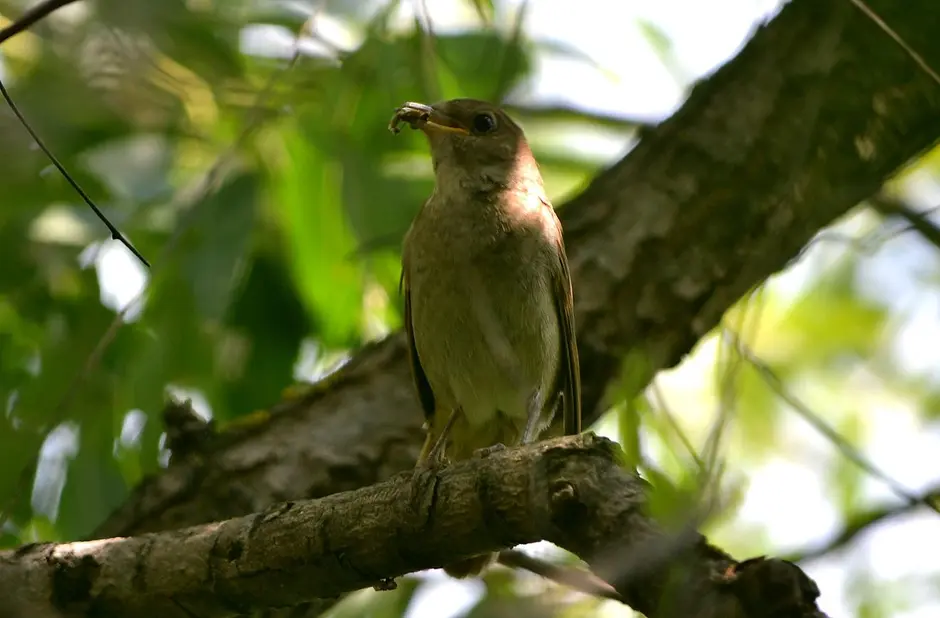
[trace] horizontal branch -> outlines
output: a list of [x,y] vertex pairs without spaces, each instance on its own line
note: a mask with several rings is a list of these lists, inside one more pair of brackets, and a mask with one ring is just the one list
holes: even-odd
[[[608,440],[587,434],[497,452],[447,467],[421,484],[408,471],[369,487],[314,500],[281,503],[263,512],[218,523],[132,537],[64,544],[38,544],[0,554],[0,599],[30,611],[12,617],[65,613],[71,616],[158,618],[216,618],[268,608],[288,606],[372,586],[385,586],[391,578],[523,543],[548,540],[587,559],[614,586],[626,602],[649,617],[766,616],[765,608],[790,609],[789,617],[815,616],[816,586],[797,568],[779,561],[736,562],[695,534],[660,561],[650,551],[677,543],[648,517],[645,510],[647,484],[618,465],[619,448]],[[640,573],[615,572],[626,562],[645,564]]]

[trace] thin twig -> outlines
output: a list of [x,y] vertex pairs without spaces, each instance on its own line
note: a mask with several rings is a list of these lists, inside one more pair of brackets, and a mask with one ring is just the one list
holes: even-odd
[[656,380],[651,383],[651,391],[655,400],[657,412],[665,418],[668,424],[680,441],[687,453],[693,460],[700,473],[705,473],[705,464],[697,452],[677,419],[670,409],[660,386]]
[[[702,459],[705,464],[705,474],[701,486],[703,493],[711,486],[711,492],[717,492],[721,474],[721,467],[718,461],[721,438],[735,410],[735,399],[734,384],[738,378],[743,360],[740,354],[735,353],[734,346],[724,347],[726,340],[723,335],[730,330],[723,319],[719,332],[722,336],[719,351],[725,350],[730,357],[726,363],[726,372],[721,382],[719,394],[719,413],[703,448]],[[750,292],[741,307],[737,330],[743,332],[750,330],[749,337],[756,337],[763,308],[763,285]],[[748,321],[752,304],[756,305],[754,320]]]
[[[150,268],[150,263],[110,221],[46,145],[26,119],[13,100],[4,83],[0,79],[0,93],[20,123],[30,135],[42,151],[70,185],[108,229],[112,239],[120,242],[147,267]],[[29,9],[18,19],[0,32],[0,43],[25,30],[56,10],[74,2],[76,0],[50,0],[41,3]]]
[[884,505],[875,507],[853,515],[844,527],[836,534],[827,541],[819,545],[795,552],[784,559],[794,562],[802,562],[819,558],[845,547],[859,536],[881,522],[908,514],[924,505],[932,505],[940,503],[940,487],[936,487],[925,492],[914,502],[906,502],[900,505]]
[[891,491],[911,505],[923,504],[940,514],[940,507],[914,494],[876,466],[800,399],[788,391],[779,376],[767,365],[743,342],[733,333],[729,332],[729,336],[735,339],[740,353],[758,372],[770,388],[788,405],[823,435],[839,450],[841,454],[869,475],[883,482]]
[[580,569],[567,567],[536,558],[518,550],[504,550],[499,553],[499,562],[505,566],[529,571],[540,576],[589,595],[623,602],[622,597],[611,585],[592,573]]
[[928,64],[919,53],[918,53],[899,35],[876,13],[865,3],[861,0],[849,0],[888,35],[917,63],[919,67],[935,81],[940,86],[940,76]]
[[149,269],[151,264],[110,221],[71,175],[38,135],[25,118],[13,100],[1,79],[0,81],[0,93],[21,124],[34,140],[38,146],[69,184],[104,224],[110,232],[112,239],[120,242]]
[[[876,197],[872,204],[873,208],[883,214],[897,214],[909,222],[892,229],[877,229],[860,237],[856,237],[849,234],[828,230],[818,233],[787,263],[786,268],[791,267],[804,259],[815,245],[822,243],[842,243],[865,255],[870,255],[885,244],[900,237],[907,232],[914,231],[921,232],[922,225],[914,225],[913,219],[918,219],[937,229],[926,217],[940,210],[940,205],[923,210],[917,211],[908,208],[907,213],[895,212],[888,213],[882,206],[880,199]],[[933,242],[930,236],[923,234],[926,240]]]
[[929,220],[928,216],[937,210],[940,206],[923,211],[919,211],[905,204],[899,200],[893,199],[886,196],[879,196],[869,200],[874,209],[883,215],[900,217],[908,223],[903,229],[908,230],[912,229],[916,231],[928,242],[940,250],[940,228]]
[[0,30],[0,44],[16,35],[25,31],[31,26],[58,9],[78,1],[76,0],[46,0],[45,2],[41,2],[28,9],[16,20],[6,28]]

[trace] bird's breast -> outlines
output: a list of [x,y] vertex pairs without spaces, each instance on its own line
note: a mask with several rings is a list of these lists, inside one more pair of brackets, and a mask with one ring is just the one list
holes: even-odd
[[413,228],[411,241],[414,250],[409,257],[413,333],[418,356],[435,396],[444,407],[462,407],[468,423],[486,423],[498,410],[512,418],[525,420],[527,401],[537,389],[546,394],[554,379],[559,359],[559,336],[549,264],[550,246],[525,228],[501,227],[498,223],[488,226],[476,224],[475,234],[467,236],[467,231],[439,225],[422,239],[423,230]]

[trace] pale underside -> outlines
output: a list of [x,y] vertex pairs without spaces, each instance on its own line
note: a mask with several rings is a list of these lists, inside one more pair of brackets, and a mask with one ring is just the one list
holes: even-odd
[[457,215],[434,221],[434,227],[417,225],[411,230],[413,247],[422,247],[410,255],[409,274],[412,324],[415,348],[435,400],[435,414],[431,424],[432,437],[441,431],[453,409],[462,411],[453,424],[445,453],[451,460],[469,457],[475,450],[496,444],[515,445],[521,440],[530,408],[540,410],[539,432],[550,423],[557,394],[553,392],[560,360],[560,338],[551,269],[557,259],[547,220],[540,206],[523,214],[527,220],[523,226],[503,227],[495,217],[488,226],[477,213],[472,224]]

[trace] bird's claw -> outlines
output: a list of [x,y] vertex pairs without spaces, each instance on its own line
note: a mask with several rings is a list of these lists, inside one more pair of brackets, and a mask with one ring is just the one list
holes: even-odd
[[411,495],[412,503],[418,511],[422,511],[433,502],[434,488],[437,481],[438,474],[446,467],[447,463],[443,458],[430,458],[430,459],[417,465],[413,470],[411,486]]

